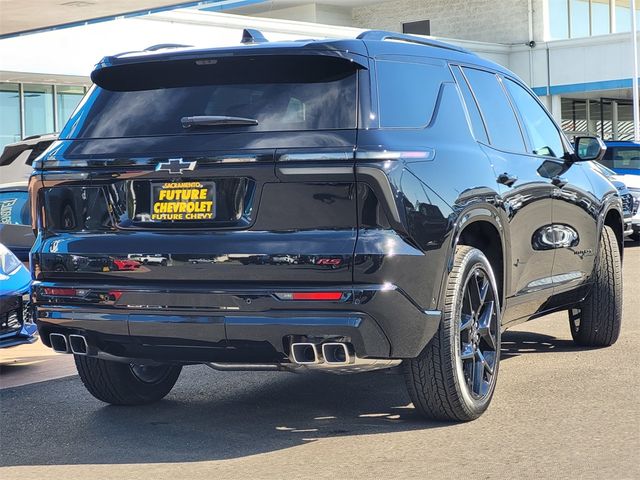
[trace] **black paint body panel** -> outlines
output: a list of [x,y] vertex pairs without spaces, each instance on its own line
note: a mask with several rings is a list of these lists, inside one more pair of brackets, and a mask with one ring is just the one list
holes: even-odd
[[[291,338],[347,339],[361,357],[408,358],[417,356],[437,331],[443,306],[442,291],[457,246],[466,229],[480,224],[497,231],[502,257],[503,327],[577,303],[588,293],[601,230],[608,211],[622,209],[614,187],[588,165],[500,151],[475,140],[459,87],[449,69],[451,64],[469,64],[514,78],[507,70],[470,54],[398,42],[352,41],[317,48],[317,55],[341,55],[347,45],[358,45],[358,129],[311,131],[254,132],[232,127],[209,133],[110,139],[60,138],[37,162],[30,186],[35,196],[38,236],[31,253],[37,323],[46,344],[49,332],[84,333],[94,347],[116,357],[185,362],[220,361],[286,361]],[[430,121],[422,128],[380,128],[376,60],[406,62],[418,58],[444,69]],[[144,215],[148,182],[203,181],[218,181],[222,214],[207,224],[152,223]],[[282,301],[276,293],[293,291],[344,292],[340,301]],[[45,287],[86,289],[90,292],[84,298],[56,298],[42,294]],[[179,174],[155,170],[156,166],[173,158],[198,166]],[[500,174],[508,171],[518,178],[510,187],[496,182]],[[561,189],[551,181],[558,173],[569,181]],[[261,55],[277,55],[279,46],[259,50]],[[107,69],[121,60],[106,58],[100,68]],[[174,54],[159,54],[156,60],[175,60]]]

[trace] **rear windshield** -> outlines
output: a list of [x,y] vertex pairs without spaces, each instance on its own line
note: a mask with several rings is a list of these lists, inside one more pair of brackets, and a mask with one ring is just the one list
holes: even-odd
[[[61,138],[106,138],[207,133],[232,130],[251,131],[346,129],[356,128],[357,108],[357,66],[342,59],[316,56],[226,58],[207,60],[172,62],[124,67],[110,67],[114,71],[98,76],[98,87],[94,88],[69,121],[61,134]],[[240,117],[257,121],[257,125],[201,125],[184,128],[181,118],[199,116]]]
[[618,170],[622,169],[637,170],[640,172],[640,147],[617,147],[609,146],[606,151],[602,163],[610,169]]

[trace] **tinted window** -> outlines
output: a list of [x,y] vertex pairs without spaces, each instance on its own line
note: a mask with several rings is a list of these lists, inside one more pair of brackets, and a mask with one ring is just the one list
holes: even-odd
[[29,225],[31,224],[30,218],[28,192],[22,191],[15,192],[0,192],[0,224]]
[[464,102],[470,118],[473,133],[476,139],[483,142],[488,142],[488,139],[484,125],[476,102],[463,75],[458,67],[453,67],[452,70],[464,99]]
[[640,147],[618,147],[608,146],[602,163],[612,169],[623,169],[640,170]]
[[406,63],[394,61],[377,61],[377,71],[380,113],[380,127],[389,127],[422,128],[428,125],[432,117],[442,82],[451,81],[450,75],[445,67],[441,65]]
[[497,76],[491,73],[469,68],[463,68],[464,72],[471,85],[486,124],[490,141],[493,146],[499,149],[517,152],[525,151],[523,140],[515,114],[503,89],[500,84]]
[[513,98],[515,104],[521,115],[524,126],[528,134],[532,154],[561,158],[564,154],[564,149],[560,134],[558,130],[546,112],[534,98],[522,87],[509,79],[505,79],[505,84]]
[[[246,58],[222,59],[211,65],[171,65],[136,65],[127,70],[101,73],[97,78],[100,85],[93,90],[70,119],[61,134],[61,138],[102,138],[201,133],[233,129],[253,131],[308,130],[356,128],[357,76],[354,64],[340,60],[317,57],[281,58]],[[224,116],[241,117],[258,120],[258,125],[252,126],[182,127],[181,118],[193,116]]]

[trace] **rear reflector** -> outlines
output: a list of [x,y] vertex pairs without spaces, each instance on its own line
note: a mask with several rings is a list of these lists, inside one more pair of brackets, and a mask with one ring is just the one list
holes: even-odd
[[278,299],[283,300],[315,300],[334,301],[342,299],[343,293],[341,292],[281,292],[275,294]]
[[82,297],[88,294],[90,290],[84,289],[65,288],[53,287],[44,287],[43,292],[45,295],[52,296]]
[[118,291],[112,290],[108,292],[108,294],[112,300],[117,302],[121,297],[123,294],[123,292],[122,291]]

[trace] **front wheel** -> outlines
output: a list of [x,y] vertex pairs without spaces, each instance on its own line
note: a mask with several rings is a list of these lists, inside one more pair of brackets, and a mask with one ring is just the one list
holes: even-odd
[[450,421],[468,421],[478,418],[488,407],[494,392],[498,373],[500,354],[500,312],[499,297],[495,279],[490,263],[480,250],[467,246],[459,246],[456,251],[453,267],[447,278],[443,315],[438,332],[418,357],[405,362],[405,377],[409,394],[416,409],[427,418]]
[[610,227],[605,226],[602,232],[599,255],[596,262],[594,283],[588,296],[578,309],[569,310],[569,322],[574,343],[581,346],[598,347],[609,346],[615,343],[620,333],[622,316],[622,269],[619,248],[615,234]]
[[80,355],[74,355],[77,369],[80,377],[87,390],[96,398],[106,403],[117,405],[141,405],[158,401],[166,396],[174,386],[183,367],[171,365],[145,365],[121,363]]

